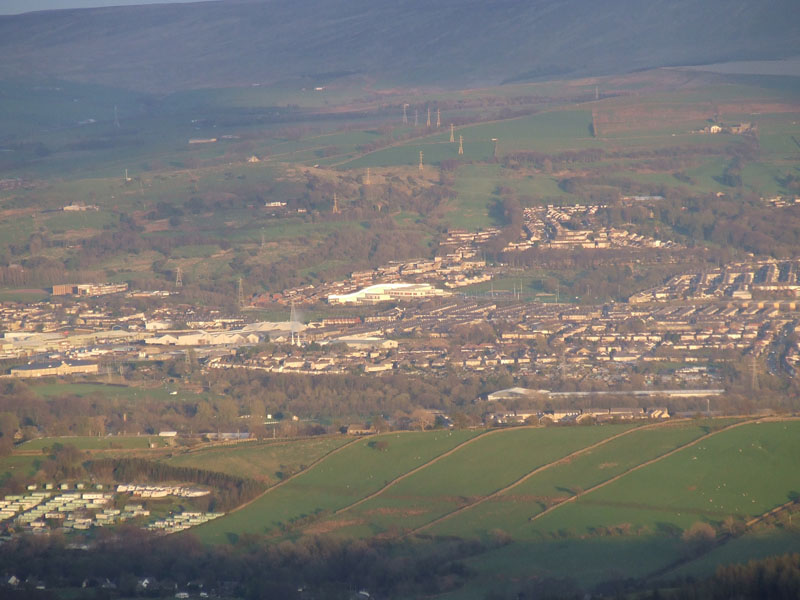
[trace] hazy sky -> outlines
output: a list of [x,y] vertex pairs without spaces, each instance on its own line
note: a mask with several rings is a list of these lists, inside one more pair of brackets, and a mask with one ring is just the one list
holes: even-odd
[[143,4],[164,4],[168,3],[201,1],[203,0],[0,0],[0,15],[5,14],[16,14],[35,11],[70,8],[81,8]]

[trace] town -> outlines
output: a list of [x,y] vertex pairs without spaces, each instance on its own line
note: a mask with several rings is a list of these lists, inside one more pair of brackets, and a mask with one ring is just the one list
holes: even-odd
[[[332,316],[306,322],[296,317],[295,305],[306,305],[319,296],[288,290],[275,299],[280,306],[292,298],[285,322],[254,321],[249,310],[227,315],[212,309],[203,310],[173,301],[169,291],[137,292],[122,286],[86,285],[54,286],[54,294],[47,302],[2,303],[0,353],[7,365],[7,378],[84,377],[135,384],[133,365],[168,360],[199,361],[203,369],[242,369],[274,373],[339,374],[434,376],[450,373],[508,373],[512,378],[533,377],[545,381],[577,381],[585,391],[721,388],[723,365],[738,365],[756,387],[759,372],[793,376],[799,359],[797,315],[798,261],[754,261],[675,276],[661,286],[633,294],[626,303],[609,302],[597,305],[559,301],[523,301],[507,291],[470,296],[445,289],[453,276],[453,265],[489,276],[494,268],[473,259],[476,251],[467,244],[452,263],[434,260],[397,263],[365,273],[355,272],[347,282],[332,284],[325,302],[331,305],[356,305],[359,315]],[[129,301],[106,304],[120,296]],[[146,296],[147,304],[132,302]]]

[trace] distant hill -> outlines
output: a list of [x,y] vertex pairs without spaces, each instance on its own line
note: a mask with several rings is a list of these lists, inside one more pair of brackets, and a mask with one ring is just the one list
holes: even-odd
[[800,26],[796,0],[524,0],[335,0],[231,0],[215,2],[52,11],[0,17],[0,78],[37,75],[156,91],[273,82],[305,77],[318,82],[354,73],[388,84],[462,86],[520,80],[616,73],[661,66],[789,57],[800,54]]

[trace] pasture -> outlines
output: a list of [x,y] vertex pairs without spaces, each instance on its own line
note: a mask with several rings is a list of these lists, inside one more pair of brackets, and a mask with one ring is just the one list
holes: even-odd
[[425,463],[478,434],[474,431],[439,431],[431,433],[395,433],[356,440],[308,470],[303,472],[283,485],[270,490],[251,504],[221,519],[198,528],[197,533],[204,541],[220,543],[236,538],[243,533],[288,533],[299,523],[310,522],[318,516],[344,507],[378,490],[393,479]]
[[217,471],[258,480],[271,485],[303,469],[331,451],[352,440],[342,436],[336,437],[324,437],[293,441],[279,441],[242,444],[232,447],[219,447],[196,450],[173,456],[164,461],[173,466],[190,467]]
[[486,538],[492,530],[516,531],[518,535],[525,535],[528,519],[546,508],[576,495],[690,441],[697,439],[706,433],[702,425],[692,422],[660,425],[652,428],[633,430],[627,434],[539,473],[490,501],[453,517],[431,528],[430,533],[441,535],[469,535]]
[[[413,531],[417,540],[458,539],[482,541],[486,548],[465,563],[477,572],[470,587],[445,598],[482,598],[496,575],[508,581],[536,577],[570,577],[587,586],[618,577],[642,577],[679,564],[681,573],[705,574],[721,562],[789,550],[797,540],[796,528],[761,527],[731,540],[690,561],[681,533],[698,521],[709,523],[721,535],[729,527],[779,506],[800,488],[795,462],[800,452],[800,420],[745,422],[728,419],[676,421],[643,428],[624,425],[558,428],[514,428],[489,432],[445,431],[382,434],[346,444],[242,509],[195,530],[204,541],[216,543],[233,542],[244,532],[265,533],[275,540],[327,534],[342,538],[401,537]],[[212,464],[236,471],[252,461],[266,472],[291,453],[292,443],[283,448],[270,445],[211,449],[170,459],[171,464]],[[298,446],[306,464],[337,444],[320,440],[314,448]],[[534,520],[547,506],[556,508]]]
[[56,444],[71,445],[81,450],[132,450],[149,449],[152,443],[159,447],[167,447],[166,439],[155,435],[142,435],[140,436],[68,436],[37,438],[26,442],[16,448],[16,452],[41,452]]
[[624,430],[625,425],[581,428],[524,428],[499,431],[483,437],[453,454],[431,465],[393,486],[346,514],[345,518],[358,520],[360,525],[375,534],[397,527],[413,529],[469,504],[510,484],[537,468],[586,446]]

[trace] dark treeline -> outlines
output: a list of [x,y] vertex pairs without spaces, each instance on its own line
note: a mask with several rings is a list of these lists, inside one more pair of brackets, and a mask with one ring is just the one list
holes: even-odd
[[[231,539],[231,546],[204,546],[190,534],[157,538],[136,528],[123,526],[113,531],[103,531],[95,547],[82,551],[70,549],[64,536],[21,536],[0,546],[0,560],[6,573],[22,581],[45,583],[48,588],[61,590],[65,597],[72,597],[76,589],[96,597],[171,597],[178,591],[204,591],[245,599],[307,597],[348,600],[356,590],[367,590],[373,597],[400,598],[431,596],[469,586],[477,575],[463,562],[503,544],[500,540],[488,545],[478,542],[439,539],[400,543],[377,540],[339,540],[328,537],[310,537],[277,543],[258,535],[246,534]],[[800,594],[800,554],[787,554],[741,564],[719,566],[711,577],[655,584],[633,579],[602,582],[591,590],[594,598],[638,598],[644,600],[795,600]],[[486,600],[498,600],[530,598],[571,599],[586,597],[586,591],[572,579],[539,577],[498,584],[483,595]],[[16,594],[5,588],[6,598],[26,597],[25,583]],[[107,581],[117,586],[112,590],[96,589]],[[140,583],[145,577],[150,580],[147,590]],[[59,592],[50,592],[49,598],[59,598]]]
[[[742,564],[720,565],[711,577],[699,579],[691,578],[654,586],[642,580],[633,579],[605,582],[598,585],[593,591],[593,598],[623,598],[643,600],[795,600],[800,597],[800,554],[795,553],[775,556]],[[521,586],[512,586],[511,590],[486,594],[486,600],[515,600],[541,598],[552,600],[570,600],[587,597],[577,584],[569,579],[537,578]]]
[[[346,600],[359,590],[368,590],[375,598],[408,598],[435,595],[462,587],[472,577],[472,572],[462,561],[488,549],[479,542],[391,543],[385,541],[337,540],[330,538],[305,538],[296,542],[288,541],[277,543],[256,535],[243,535],[231,546],[203,546],[190,533],[158,538],[132,527],[122,527],[100,539],[96,547],[86,551],[71,550],[62,536],[22,536],[0,546],[0,560],[4,573],[13,574],[23,582],[30,579],[45,582],[48,588],[60,588],[67,594],[82,590],[82,597],[108,579],[117,586],[113,592],[98,589],[99,597],[173,597],[177,590],[203,590],[227,597],[254,599],[328,598]],[[139,583],[144,578],[151,578],[151,583],[146,590]]]
[[95,477],[104,481],[111,479],[121,483],[149,481],[154,482],[167,482],[176,481],[184,483],[193,483],[213,488],[214,493],[208,510],[219,511],[227,511],[250,500],[262,491],[262,487],[255,481],[218,472],[188,467],[178,467],[159,462],[135,458],[105,458],[84,462],[84,468]]

